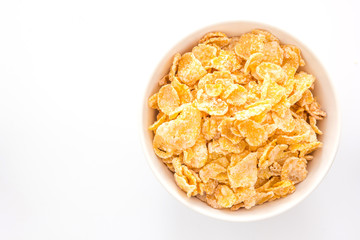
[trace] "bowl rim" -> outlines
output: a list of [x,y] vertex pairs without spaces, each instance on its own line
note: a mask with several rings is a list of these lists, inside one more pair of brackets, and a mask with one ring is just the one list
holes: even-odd
[[[142,93],[140,112],[140,118],[138,119],[140,139],[144,154],[147,162],[156,178],[166,190],[171,195],[181,203],[190,209],[196,212],[209,217],[230,222],[250,222],[262,220],[277,216],[289,210],[297,205],[310,195],[321,183],[327,175],[336,157],[339,147],[341,132],[342,121],[341,116],[341,111],[339,107],[339,101],[338,94],[335,90],[334,84],[327,70],[319,59],[310,48],[296,37],[282,29],[269,24],[256,21],[238,20],[232,21],[218,22],[203,27],[189,33],[179,41],[175,42],[169,50],[165,52],[155,66],[144,87]],[[310,54],[323,70],[328,82],[327,84],[331,90],[334,97],[335,109],[335,117],[337,121],[336,131],[333,139],[335,148],[328,154],[331,159],[328,160],[326,167],[322,172],[322,177],[308,187],[306,192],[282,207],[279,207],[269,213],[262,214],[255,217],[246,219],[242,218],[230,217],[226,215],[210,213],[210,211],[196,207],[178,194],[175,194],[171,186],[167,184],[166,179],[161,177],[147,148],[148,144],[145,135],[145,129],[143,129],[143,122],[145,118],[144,113],[148,106],[148,96],[146,95],[149,88],[152,87],[152,80],[157,70],[170,52],[176,49],[180,43],[188,39],[192,36],[207,29],[221,28],[221,27],[230,24],[242,24],[259,25],[259,29],[271,29],[289,36],[302,45],[300,49],[305,49]]]

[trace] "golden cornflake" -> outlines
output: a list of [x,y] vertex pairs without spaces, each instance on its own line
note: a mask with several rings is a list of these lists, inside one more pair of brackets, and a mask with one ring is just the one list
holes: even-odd
[[203,192],[204,192],[209,195],[212,195],[215,191],[216,187],[218,186],[218,182],[217,181],[213,179],[209,179],[208,182],[203,185],[202,184]]
[[212,38],[224,37],[224,38],[228,36],[224,33],[220,32],[210,32],[208,33],[202,37],[199,41],[200,44],[205,42]]
[[264,54],[260,52],[259,52],[251,55],[247,60],[244,66],[244,72],[245,74],[249,74],[250,72],[254,72],[256,68],[263,60]]
[[240,68],[240,64],[234,52],[221,50],[218,56],[211,61],[212,63],[212,67],[220,71],[228,71],[232,72],[235,71]]
[[178,54],[175,54],[172,65],[170,69],[168,77],[170,81],[172,81],[176,74],[178,68],[178,64],[181,58],[181,54],[180,53],[176,53]]
[[[246,207],[244,208],[249,209],[255,205],[257,201],[257,195],[256,191],[252,188],[247,188],[239,187],[241,188],[237,188],[235,191],[236,200],[235,205],[240,205],[240,204],[244,205],[240,207]],[[234,209],[235,208],[231,209],[234,210]]]
[[224,150],[230,153],[240,153],[244,150],[246,146],[244,142],[241,142],[237,144],[235,144],[228,139],[224,137],[220,137],[218,141],[219,141],[220,147]]
[[315,77],[311,75],[304,72],[299,72],[301,73],[296,74],[294,78],[295,81],[294,92],[289,98],[289,101],[291,105],[294,104],[301,99],[304,92],[311,87],[315,80]]
[[160,117],[160,118],[149,127],[149,130],[156,131],[156,130],[160,125],[166,121],[167,116],[164,114]]
[[279,65],[281,65],[283,61],[283,54],[284,52],[277,41],[271,41],[273,42],[268,42],[264,44],[264,51],[263,49],[264,54],[263,61],[266,62],[270,62]]
[[211,179],[215,178],[215,177],[221,173],[226,172],[226,168],[219,164],[217,163],[213,163],[213,162],[206,165],[200,170],[199,175],[203,182],[206,183]]
[[244,110],[240,111],[235,114],[235,118],[238,120],[245,120],[250,118],[251,117],[261,114],[261,113],[269,111],[271,108],[271,100],[266,100],[262,101],[259,101],[250,105],[246,106],[246,110]]
[[189,106],[184,109],[176,119],[162,124],[157,128],[154,140],[155,141],[158,136],[159,139],[157,143],[161,143],[162,147],[158,149],[169,150],[184,150],[194,145],[200,133],[201,123],[201,115],[200,111],[196,108],[192,106]]
[[222,84],[218,83],[219,84],[206,84],[205,87],[205,91],[208,96],[212,97],[216,97],[220,95],[222,93],[223,89],[224,89]]
[[[251,153],[235,164],[235,165],[228,168],[228,174],[231,185],[233,188],[244,187],[253,187],[255,184],[257,180],[257,154],[255,153]],[[232,158],[237,158],[238,156],[233,154]]]
[[264,47],[265,36],[263,35],[257,35],[250,33],[244,33],[240,38],[238,42],[235,47],[235,53],[239,56],[245,59],[248,59],[252,54],[263,51]]
[[243,120],[238,126],[238,128],[242,136],[246,137],[246,142],[251,146],[259,146],[266,142],[267,138],[268,140],[268,135],[267,130],[264,126],[254,121],[250,120]]
[[286,81],[287,77],[286,73],[285,72],[280,66],[273,63],[267,62],[263,62],[256,67],[256,72],[259,77],[264,80],[266,77],[273,81],[277,83],[282,84]]
[[276,198],[284,197],[294,192],[295,190],[295,188],[294,183],[288,180],[283,180],[281,181],[276,183],[271,187],[265,190],[268,192],[273,192],[274,194],[273,200],[274,199],[278,199]]
[[187,149],[182,153],[184,154],[183,159],[184,163],[189,167],[194,168],[200,168],[204,166],[207,161],[208,157],[208,150],[206,144],[206,140],[203,138],[199,138],[193,147]]
[[316,118],[312,117],[314,116],[309,116],[309,118],[310,126],[312,127],[316,134],[321,135],[323,134],[321,130],[316,126],[317,121]]
[[183,104],[188,103],[192,101],[192,95],[189,87],[185,84],[180,83],[177,77],[174,77],[172,82],[171,83],[172,86],[176,91],[180,100],[181,104]]
[[197,94],[197,105],[196,105],[198,109],[207,113],[211,115],[224,115],[228,110],[228,106],[226,102],[219,98],[207,96],[203,91],[204,90],[200,90]]
[[214,195],[218,204],[222,207],[225,208],[230,208],[235,203],[236,199],[236,197],[233,191],[226,185],[218,185],[215,191]]
[[265,99],[270,99],[272,105],[275,105],[285,98],[285,88],[279,85],[276,82],[272,81],[271,80],[266,89],[264,89],[264,94],[263,94]]
[[180,80],[181,81],[189,86],[190,86],[194,85],[197,81],[205,75],[206,75],[207,71],[205,69],[201,64],[201,62],[197,59],[195,57],[192,53],[187,53],[183,55],[179,61],[178,66],[177,76]]
[[231,129],[234,125],[235,119],[229,118],[224,118],[219,125],[218,128],[222,136],[229,139],[233,144],[238,144],[241,140],[242,138],[238,136],[240,135],[235,135]]
[[237,106],[241,106],[242,105],[246,102],[247,98],[247,91],[244,87],[240,85],[234,84],[234,90],[228,95],[226,99],[227,103]]
[[214,59],[217,55],[217,48],[213,46],[203,44],[199,44],[199,45],[193,48],[192,52],[194,55],[201,63],[205,68],[210,66],[211,64],[212,59]]
[[179,158],[174,158],[172,162],[173,166],[174,166],[175,172],[174,177],[177,184],[182,190],[186,192],[188,197],[195,196],[201,191],[200,188],[200,183],[201,185],[200,179],[196,174],[196,173],[190,170],[185,166],[180,164]]
[[153,94],[148,100],[148,103],[149,107],[155,109],[159,109],[158,104],[158,93]]
[[273,112],[272,117],[277,127],[281,130],[285,132],[291,132],[294,130],[295,126],[295,121],[293,117],[292,116],[290,108],[289,110],[288,108],[285,112],[283,117],[280,117],[277,113]]
[[299,151],[299,157],[303,157],[308,154],[320,147],[322,146],[322,143],[317,141],[309,143],[304,143],[294,144],[289,147],[289,150],[292,151]]
[[214,45],[219,47],[223,47],[229,44],[230,43],[230,39],[227,37],[225,33],[219,32],[211,32],[202,37],[199,41],[200,44],[205,44]]
[[259,29],[255,29],[250,32],[257,35],[263,35],[265,38],[266,42],[271,42],[275,41],[279,43],[280,43],[279,39],[269,32],[265,30]]
[[221,117],[216,117],[212,116],[204,119],[202,127],[202,133],[204,137],[207,141],[209,141],[215,138],[219,132],[218,129],[219,124],[221,123],[222,119]]
[[284,180],[289,180],[293,182],[294,184],[298,183],[302,181],[306,178],[308,172],[306,169],[307,165],[306,160],[294,157],[290,158],[288,158],[285,162],[282,168],[281,175],[281,179]]

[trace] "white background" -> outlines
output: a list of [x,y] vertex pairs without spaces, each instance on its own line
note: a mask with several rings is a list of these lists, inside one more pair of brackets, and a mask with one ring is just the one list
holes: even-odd
[[[208,1],[95,1],[87,0],[37,1],[1,0],[0,5],[0,239],[107,239],[347,239],[359,238],[358,233],[360,210],[360,147],[358,142],[360,134],[360,69],[359,65],[360,47],[360,2],[352,1]],[[333,79],[340,101],[343,123],[341,143],[337,157],[330,172],[320,186],[303,202],[284,214],[267,220],[251,223],[230,223],[208,218],[186,208],[169,195],[155,178],[145,160],[139,140],[138,121],[143,89],[158,61],[175,43],[195,30],[211,24],[229,20],[253,20],[267,23],[283,29],[307,44],[322,61]]]

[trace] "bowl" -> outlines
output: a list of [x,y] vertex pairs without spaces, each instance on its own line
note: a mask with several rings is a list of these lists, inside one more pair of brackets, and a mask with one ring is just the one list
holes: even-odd
[[[155,69],[147,84],[143,98],[141,113],[141,138],[146,158],[154,174],[167,191],[183,204],[191,209],[204,215],[218,219],[237,222],[246,222],[260,220],[272,217],[284,212],[295,206],[307,197],[320,183],[324,179],[332,164],[337,151],[340,135],[340,114],[338,106],[338,102],[333,85],[326,70],[318,59],[310,50],[307,46],[286,32],[270,25],[260,23],[243,21],[221,23],[206,27],[195,32],[183,39],[172,48],[162,59]],[[316,78],[314,95],[318,100],[322,107],[327,113],[327,117],[323,120],[319,122],[319,127],[325,133],[319,138],[323,143],[323,147],[315,151],[313,160],[308,163],[308,176],[304,181],[296,185],[296,191],[292,194],[286,197],[254,207],[248,210],[242,209],[235,211],[213,209],[205,203],[194,197],[188,198],[184,192],[176,185],[173,175],[154,153],[152,146],[153,133],[147,129],[154,122],[156,114],[154,109],[150,109],[147,102],[149,97],[159,89],[158,82],[167,72],[172,62],[173,55],[178,52],[183,53],[190,50],[196,45],[198,40],[206,33],[214,31],[220,31],[225,33],[229,36],[236,36],[250,31],[256,28],[264,29],[269,31],[279,38],[282,43],[292,44],[297,46],[301,49],[306,65],[302,69],[315,76]]]

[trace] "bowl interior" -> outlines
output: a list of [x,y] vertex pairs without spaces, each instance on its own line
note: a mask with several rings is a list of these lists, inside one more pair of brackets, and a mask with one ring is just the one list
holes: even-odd
[[[310,50],[299,41],[285,32],[274,27],[258,23],[241,21],[237,22],[222,23],[204,28],[190,35],[181,41],[167,53],[158,65],[153,73],[145,91],[142,113],[142,139],[147,159],[155,175],[168,191],[182,203],[200,213],[219,219],[231,221],[251,221],[263,219],[276,215],[289,209],[301,201],[311,192],[317,187],[328,171],[332,163],[336,153],[340,134],[340,122],[337,102],[333,87],[325,69],[319,61]],[[279,38],[282,43],[297,45],[302,50],[302,55],[306,63],[302,70],[314,75],[316,78],[314,95],[318,100],[322,107],[327,113],[327,118],[319,122],[319,128],[325,133],[319,138],[323,143],[323,148],[317,150],[314,154],[314,160],[309,162],[308,169],[309,173],[307,178],[302,182],[296,185],[296,191],[292,194],[284,198],[257,206],[249,210],[241,209],[237,211],[223,210],[217,210],[210,207],[206,204],[195,198],[187,198],[186,194],[178,188],[174,180],[173,175],[161,161],[157,157],[153,151],[152,146],[153,133],[147,129],[155,120],[156,111],[152,109],[148,108],[147,101],[149,97],[159,89],[157,82],[167,73],[171,64],[173,55],[178,52],[183,53],[190,50],[196,45],[198,40],[205,34],[212,31],[220,31],[225,33],[229,36],[236,36],[250,31],[255,28],[265,29],[269,31]]]

